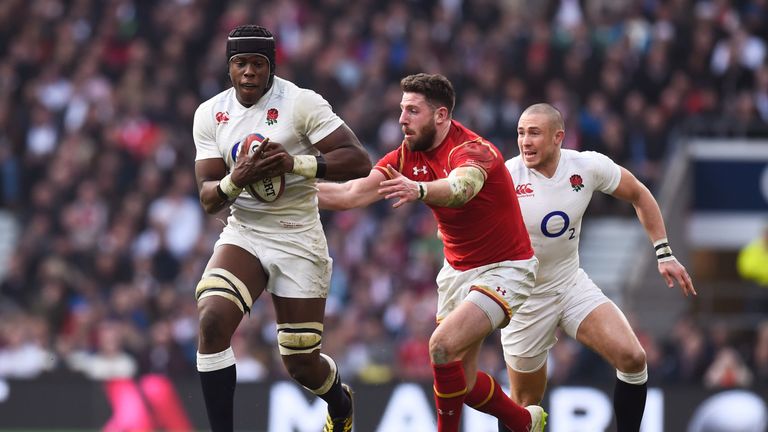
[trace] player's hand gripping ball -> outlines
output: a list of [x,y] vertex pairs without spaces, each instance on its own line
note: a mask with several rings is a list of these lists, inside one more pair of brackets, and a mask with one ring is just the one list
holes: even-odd
[[[253,197],[262,202],[273,202],[279,198],[284,193],[285,183],[285,174],[256,181],[250,184],[245,187],[246,191]],[[258,134],[250,134],[244,139],[243,144],[248,146],[248,155],[250,156],[254,154],[265,138]]]

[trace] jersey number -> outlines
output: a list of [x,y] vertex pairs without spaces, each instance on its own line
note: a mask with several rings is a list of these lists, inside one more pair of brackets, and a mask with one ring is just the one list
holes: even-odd
[[[570,222],[570,218],[565,212],[561,211],[553,211],[546,215],[542,220],[540,228],[542,233],[547,237],[551,238],[555,238],[563,235],[567,231],[571,232],[570,233],[569,239],[575,239],[575,228],[569,228]],[[549,231],[548,225],[550,221],[553,217],[558,217],[562,219],[562,227],[559,231],[553,232]]]

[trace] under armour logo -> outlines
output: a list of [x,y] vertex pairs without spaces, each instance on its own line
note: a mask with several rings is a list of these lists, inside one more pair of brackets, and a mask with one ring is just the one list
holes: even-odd
[[427,172],[427,167],[428,166],[424,165],[421,167],[423,168],[413,167],[413,175],[416,176],[420,174],[420,173],[426,175],[428,171]]
[[499,287],[497,287],[496,290],[497,292],[501,293],[502,296],[506,295],[506,290]]
[[437,410],[439,415],[445,415],[452,416],[455,414],[455,410],[451,410],[445,411],[441,409],[439,409]]

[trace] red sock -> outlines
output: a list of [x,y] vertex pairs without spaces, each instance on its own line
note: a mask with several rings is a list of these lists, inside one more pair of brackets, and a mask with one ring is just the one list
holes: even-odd
[[475,385],[470,392],[466,394],[465,403],[469,406],[479,411],[490,414],[496,417],[510,429],[514,431],[527,431],[531,421],[530,413],[507,396],[498,384],[491,376],[484,372],[478,371]]
[[461,361],[456,361],[441,365],[433,365],[435,402],[437,410],[438,432],[459,432],[461,412],[465,397],[467,392],[466,381]]

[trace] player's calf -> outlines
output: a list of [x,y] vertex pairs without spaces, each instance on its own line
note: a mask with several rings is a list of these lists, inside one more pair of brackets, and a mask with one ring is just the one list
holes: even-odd
[[[319,356],[310,355],[320,350],[322,341],[323,324],[319,322],[306,322],[302,323],[281,323],[277,325],[279,351],[290,375],[305,388],[328,403],[328,413],[324,432],[348,432],[352,430],[353,417],[352,398],[352,393],[348,386],[341,383],[337,365],[331,357],[319,352]],[[319,385],[310,381],[316,381],[312,373],[317,373],[318,369],[324,370],[321,358],[328,364],[328,373]]]

